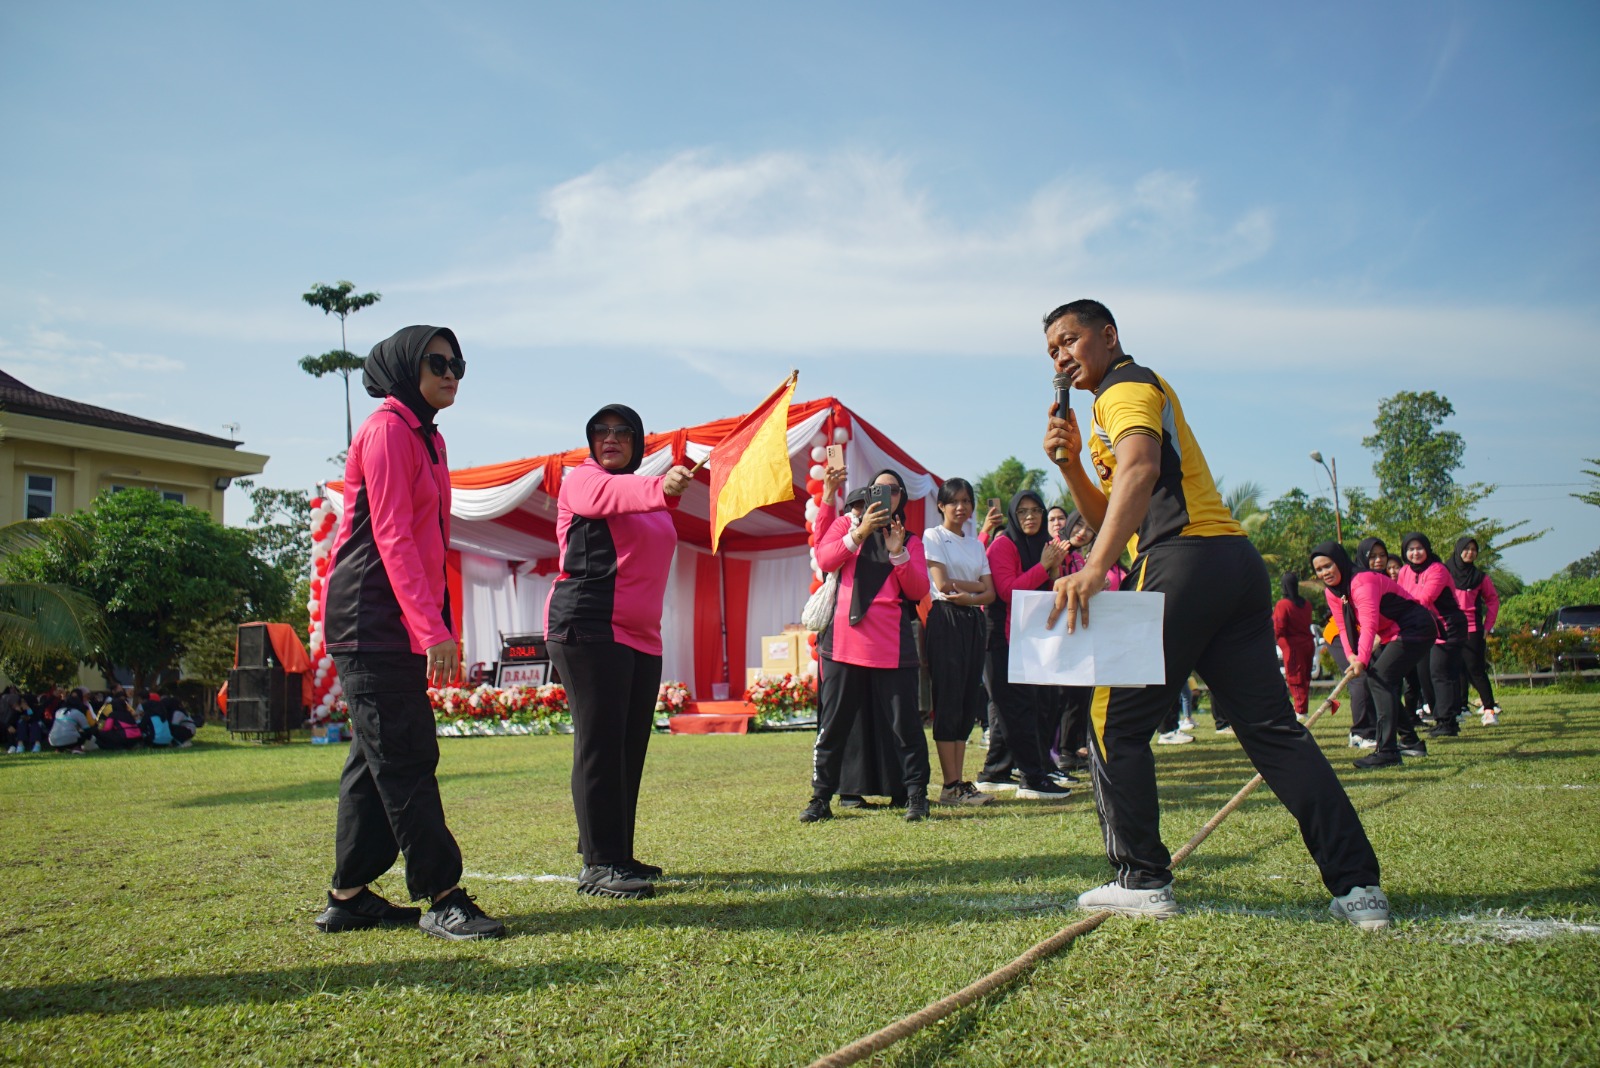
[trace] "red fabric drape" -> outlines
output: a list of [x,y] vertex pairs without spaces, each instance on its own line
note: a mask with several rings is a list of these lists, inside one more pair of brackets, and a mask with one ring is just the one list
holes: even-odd
[[708,554],[696,554],[695,595],[693,619],[694,653],[693,657],[694,673],[693,693],[697,698],[708,699],[712,696],[712,684],[722,680],[723,665],[720,564],[716,558]]
[[743,559],[723,558],[724,616],[727,636],[726,645],[728,678],[730,695],[742,694],[747,665],[747,631],[751,569],[751,561]]
[[461,553],[457,550],[448,550],[447,555],[447,589],[451,607],[453,627],[459,641],[463,631],[463,595],[463,585],[461,569]]

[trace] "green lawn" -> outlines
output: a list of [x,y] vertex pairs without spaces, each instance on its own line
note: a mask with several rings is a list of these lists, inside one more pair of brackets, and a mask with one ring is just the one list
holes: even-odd
[[[800,1065],[973,981],[1072,920],[1067,903],[1107,875],[1088,793],[1058,805],[1010,801],[907,825],[892,811],[855,813],[812,827],[795,821],[807,797],[810,734],[655,738],[646,775],[640,855],[669,869],[657,899],[638,903],[601,902],[539,875],[576,876],[567,737],[444,740],[441,775],[448,813],[467,860],[467,887],[513,930],[504,943],[446,944],[405,929],[322,936],[311,925],[328,874],[340,747],[235,745],[209,727],[195,748],[180,752],[0,757],[6,914],[0,921],[0,1061],[35,1063]],[[1317,727],[1379,850],[1399,923],[1370,935],[1326,918],[1327,897],[1288,817],[1263,788],[1178,873],[1184,917],[1162,924],[1114,918],[1010,988],[879,1055],[884,1065],[1246,1065],[1275,1064],[1600,1065],[1600,697],[1508,692],[1501,728],[1476,725],[1399,771],[1353,772],[1344,717]],[[1195,745],[1159,748],[1168,843],[1176,849],[1250,774],[1234,739],[1214,737],[1204,716]],[[380,889],[404,897],[399,870]]]

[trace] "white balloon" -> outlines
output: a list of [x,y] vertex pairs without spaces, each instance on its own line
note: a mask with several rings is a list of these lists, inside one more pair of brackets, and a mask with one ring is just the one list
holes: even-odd
[[844,427],[836,427],[833,433],[834,443],[839,444],[846,444],[850,439],[850,435],[848,429]]
[[808,470],[808,478],[822,480],[825,474],[825,468],[820,464],[812,464]]
[[811,458],[814,462],[821,463],[826,459],[826,450],[824,446],[818,445],[811,448]]
[[823,446],[827,443],[827,439],[824,433],[819,431],[810,439],[810,444],[814,447],[818,447]]

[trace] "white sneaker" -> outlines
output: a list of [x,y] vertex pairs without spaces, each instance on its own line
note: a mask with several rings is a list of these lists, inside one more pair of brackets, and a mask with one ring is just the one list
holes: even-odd
[[1157,919],[1171,918],[1181,911],[1175,900],[1171,883],[1157,889],[1138,890],[1123,888],[1115,880],[1078,895],[1079,909],[1094,911],[1109,911],[1119,915]]
[[1068,798],[1071,792],[1069,788],[1046,779],[1031,785],[1025,782],[1017,787],[1015,796],[1019,800],[1064,800]]
[[1231,725],[1228,725],[1215,730],[1216,735],[1229,736],[1234,736],[1235,732]]
[[1361,887],[1357,886],[1345,895],[1333,898],[1329,906],[1329,912],[1337,918],[1344,919],[1363,930],[1378,930],[1387,927],[1390,921],[1390,903],[1379,886]]
[[1179,730],[1163,733],[1158,736],[1158,744],[1169,745],[1178,745],[1185,744],[1195,741],[1194,737]]
[[1307,723],[1309,717],[1305,714],[1301,714],[1297,713],[1295,717],[1298,724],[1303,725]]
[[1376,739],[1363,737],[1359,741],[1357,748],[1364,749],[1375,749],[1377,745]]
[[977,790],[986,794],[995,794],[1012,791],[1018,789],[1018,784],[1014,782],[990,782],[979,779],[974,785]]
[[1481,719],[1482,726],[1497,726],[1499,722],[1498,715],[1500,709],[1496,708],[1486,709],[1482,712]]
[[1196,723],[1194,719],[1190,716],[1185,715],[1179,720],[1178,729],[1182,731],[1191,731],[1195,729]]
[[40,753],[42,749],[41,743],[36,742],[33,747],[32,750],[33,753]]
[[1355,748],[1359,748],[1362,740],[1361,736],[1353,732],[1348,735],[1348,747]]
[[981,737],[977,745],[983,748],[988,748],[990,744],[990,729],[986,728],[982,732]]

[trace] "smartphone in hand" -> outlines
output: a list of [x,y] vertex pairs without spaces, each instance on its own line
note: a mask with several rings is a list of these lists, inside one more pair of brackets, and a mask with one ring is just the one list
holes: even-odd
[[990,498],[988,503],[991,510],[999,510],[1003,516],[1004,514],[1004,509],[999,498]]
[[868,502],[868,508],[873,504],[881,504],[885,512],[889,514],[893,513],[892,497],[896,487],[888,485],[875,485],[870,488]]
[[844,450],[842,445],[827,445],[826,452],[826,470],[831,471],[844,472],[846,468],[844,457]]

